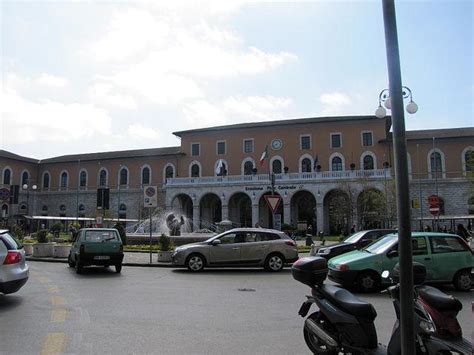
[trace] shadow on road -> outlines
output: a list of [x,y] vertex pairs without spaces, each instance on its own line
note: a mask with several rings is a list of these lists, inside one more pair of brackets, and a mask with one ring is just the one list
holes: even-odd
[[86,276],[88,277],[99,278],[109,278],[120,277],[121,275],[120,273],[116,273],[114,267],[96,267],[93,266],[89,267],[84,267],[81,274],[77,274],[74,268],[68,268],[71,274],[79,278]]
[[0,294],[0,314],[3,312],[11,310],[13,308],[17,307],[21,305],[23,301],[23,298],[19,296],[11,295],[6,295]]
[[176,273],[197,274],[195,275],[204,274],[261,274],[265,274],[271,276],[271,275],[286,274],[291,274],[291,268],[284,269],[279,272],[268,272],[262,268],[207,268],[198,272],[193,272],[186,269],[174,269],[173,272]]

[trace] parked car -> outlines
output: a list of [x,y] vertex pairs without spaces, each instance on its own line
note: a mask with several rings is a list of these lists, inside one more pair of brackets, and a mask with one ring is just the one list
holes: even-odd
[[121,272],[123,259],[124,255],[122,242],[119,233],[116,229],[100,228],[85,228],[78,231],[77,236],[70,251],[68,258],[69,267],[74,267],[78,274],[82,273],[84,266],[88,266],[95,265],[108,267],[114,265],[117,273]]
[[[473,253],[466,242],[458,235],[439,233],[413,232],[412,239],[413,260],[425,265],[427,273],[425,282],[432,283],[453,283],[457,290],[469,291],[472,285],[471,272],[474,265]],[[391,270],[399,260],[398,255],[398,234],[391,234],[382,238],[365,248],[338,256],[329,260],[328,264],[329,272],[329,279],[344,286],[351,286],[355,285],[362,291],[368,292],[376,290],[382,284],[381,273],[385,270]]]
[[348,252],[353,250],[360,249],[368,245],[383,236],[387,234],[396,233],[396,230],[392,229],[374,229],[372,230],[366,230],[357,232],[350,235],[341,242],[330,246],[323,246],[318,249],[315,255],[323,257],[328,260],[334,257]]
[[29,277],[29,267],[26,261],[24,249],[20,242],[15,239],[9,232],[10,231],[0,229],[0,293],[7,294],[17,292],[27,281]]
[[184,245],[177,248],[172,256],[173,264],[177,266],[185,266],[192,271],[200,271],[207,266],[263,266],[268,271],[279,271],[283,268],[285,263],[292,263],[298,259],[298,253],[296,243],[283,232],[277,230],[257,228],[236,228],[212,237],[206,241]]

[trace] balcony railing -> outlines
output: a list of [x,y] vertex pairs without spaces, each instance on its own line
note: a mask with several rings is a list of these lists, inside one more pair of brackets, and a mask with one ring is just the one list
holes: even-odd
[[[321,182],[333,180],[342,180],[347,179],[351,180],[374,179],[382,179],[390,178],[390,169],[378,169],[376,170],[361,170],[333,171],[302,173],[274,174],[276,182],[282,183],[286,182],[290,183],[305,182]],[[270,183],[270,178],[268,174],[260,174],[256,175],[237,175],[223,176],[201,177],[197,177],[175,178],[167,179],[166,184],[167,187],[176,186],[204,185],[244,184],[261,183]]]

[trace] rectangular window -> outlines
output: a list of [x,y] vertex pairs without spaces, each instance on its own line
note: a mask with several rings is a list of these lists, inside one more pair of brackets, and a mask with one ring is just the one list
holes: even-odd
[[225,155],[226,153],[226,142],[224,141],[219,141],[218,140],[216,149],[217,151],[217,155]]
[[331,148],[340,148],[342,145],[341,138],[341,134],[339,133],[332,133],[331,136]]
[[306,150],[311,149],[311,136],[307,135],[303,136],[300,136],[300,149],[302,150]]
[[372,132],[362,132],[362,142],[363,146],[372,146],[373,144],[372,136]]
[[244,153],[253,153],[254,151],[254,140],[252,139],[244,139],[243,143]]
[[191,146],[191,155],[194,156],[199,156],[200,154],[200,143],[192,143]]

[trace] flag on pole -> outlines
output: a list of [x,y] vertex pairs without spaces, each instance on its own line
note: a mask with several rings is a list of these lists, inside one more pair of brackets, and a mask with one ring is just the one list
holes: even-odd
[[217,164],[216,169],[215,171],[217,176],[220,176],[222,173],[223,164],[223,160],[221,159],[219,159]]
[[263,166],[264,161],[268,158],[268,145],[267,145],[262,153],[261,157],[260,158],[260,166]]
[[314,159],[314,168],[312,169],[316,170],[317,168],[318,159],[318,155],[316,155]]

